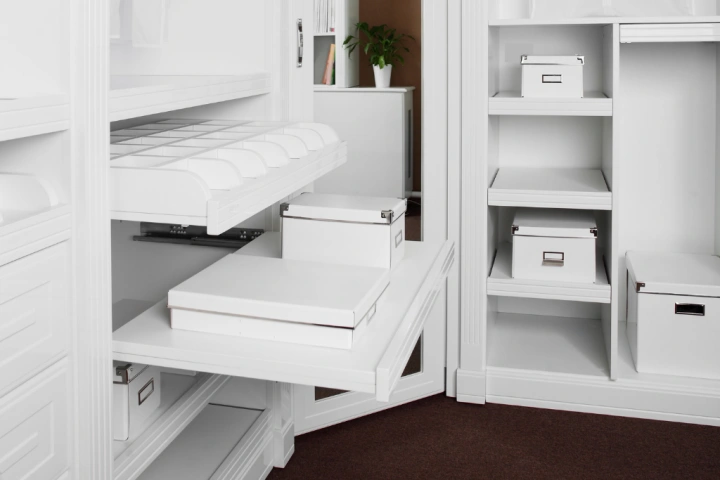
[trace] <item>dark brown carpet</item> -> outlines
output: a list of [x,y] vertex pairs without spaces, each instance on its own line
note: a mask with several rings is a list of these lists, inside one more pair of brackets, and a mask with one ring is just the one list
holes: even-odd
[[298,479],[525,479],[720,479],[720,428],[497,405],[478,406],[460,403],[440,395],[296,438],[296,450],[286,470],[274,469],[269,478],[273,480]]

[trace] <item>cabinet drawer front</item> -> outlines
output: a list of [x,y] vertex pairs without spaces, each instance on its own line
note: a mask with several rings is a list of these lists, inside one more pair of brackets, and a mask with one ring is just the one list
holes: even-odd
[[70,455],[69,449],[70,441],[69,433],[70,415],[68,398],[69,376],[67,362],[63,361],[60,365],[54,366],[23,386],[0,399],[0,477],[4,480],[43,480],[56,478],[68,468]]
[[70,330],[69,243],[65,242],[0,267],[0,396],[67,352]]

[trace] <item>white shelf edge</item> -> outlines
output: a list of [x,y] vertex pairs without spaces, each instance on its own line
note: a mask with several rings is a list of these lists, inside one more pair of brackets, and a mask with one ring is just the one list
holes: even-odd
[[[596,191],[554,191],[550,190],[521,188],[513,189],[496,187],[501,174],[509,170],[501,168],[488,192],[488,206],[517,207],[572,209],[595,210],[612,210],[612,193],[608,190],[602,171],[597,170],[597,174],[601,177],[606,189],[604,192]],[[511,169],[515,170],[526,170],[530,173],[547,173],[553,169],[532,169]],[[575,169],[557,169],[572,174]]]
[[[266,409],[258,418],[225,460],[218,468],[210,480],[225,480],[263,478],[274,467],[272,462],[263,463],[265,451],[273,447],[272,440],[272,425],[273,413],[271,409]],[[251,471],[260,469],[262,472],[260,476],[250,476]]]
[[[325,387],[375,394],[378,399],[386,401],[398,379],[422,331],[431,304],[448,273],[454,259],[454,246],[452,242],[421,243],[408,242],[404,269],[402,264],[393,271],[393,276],[375,320],[352,350],[341,350],[174,330],[170,327],[169,312],[166,298],[113,333],[114,360],[157,365],[162,367],[211,372],[218,374]],[[280,233],[264,235],[254,242],[275,244],[280,242]],[[266,250],[275,252],[279,249],[272,247]]]
[[70,205],[60,205],[4,226],[0,223],[0,266],[36,252],[48,247],[69,239],[71,235],[72,221],[72,209]]
[[341,87],[333,85],[327,85],[317,84],[313,86],[315,92],[333,93],[406,93],[414,91],[417,88],[413,86],[404,86],[384,88],[370,87]]
[[[579,284],[525,280],[511,278],[512,247],[511,243],[502,243],[498,248],[490,276],[487,280],[487,295],[524,298],[543,299],[607,304],[611,303],[612,289],[607,280],[607,275],[605,266],[601,256],[598,256],[597,271],[598,282],[594,284],[583,285]],[[500,268],[504,272],[495,271]]]
[[[271,92],[272,85],[270,73],[254,73],[235,76],[196,76],[174,77],[180,80],[173,83],[172,77],[160,76],[137,77],[150,79],[157,78],[157,82],[142,86],[112,89],[109,96],[109,118],[111,122],[155,114],[266,94]],[[190,78],[195,82],[185,83],[184,80]],[[203,84],[202,78],[207,79]]]
[[144,432],[122,453],[115,460],[113,464],[113,480],[133,480],[139,477],[142,473],[202,411],[216,392],[228,381],[230,377],[218,375],[200,374],[197,382],[155,422]]
[[52,94],[20,98],[13,100],[0,100],[0,141],[9,141],[44,134],[64,131],[70,128],[70,115],[69,96],[62,94]]
[[684,16],[678,16],[674,17],[594,17],[551,19],[533,19],[525,18],[491,19],[488,26],[541,26],[546,25],[550,26],[555,25],[600,25],[621,24],[684,23],[707,23],[720,22],[720,16],[696,16],[692,17]]
[[671,24],[621,25],[620,30],[620,42],[628,44],[631,43],[677,43],[700,42],[720,42],[720,24],[712,23],[694,23],[690,24]]
[[613,115],[613,99],[599,92],[586,92],[586,98],[573,99],[561,98],[557,99],[551,98],[524,98],[520,96],[520,92],[512,91],[501,91],[489,98],[489,115],[494,116],[512,115],[525,116],[590,116],[609,117]]

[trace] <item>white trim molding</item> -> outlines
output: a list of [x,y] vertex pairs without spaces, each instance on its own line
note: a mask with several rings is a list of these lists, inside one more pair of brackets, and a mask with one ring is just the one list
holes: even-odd
[[71,113],[72,196],[73,214],[75,343],[73,360],[75,376],[76,454],[74,479],[112,480],[111,386],[112,356],[110,217],[109,190],[109,132],[108,109],[109,75],[109,14],[107,1],[87,0],[72,1],[73,59]]

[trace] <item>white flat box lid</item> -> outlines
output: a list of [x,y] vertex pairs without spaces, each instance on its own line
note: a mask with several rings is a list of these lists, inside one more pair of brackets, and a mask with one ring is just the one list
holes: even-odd
[[171,290],[168,297],[168,306],[173,309],[177,308],[233,315],[348,328],[354,328],[377,301],[389,283],[390,271],[385,269],[238,255],[229,255]]
[[521,55],[521,65],[555,65],[578,66],[584,66],[584,56],[580,55],[565,55],[561,56],[555,55]]
[[513,235],[524,236],[571,238],[597,238],[597,222],[593,211],[579,210],[539,209],[517,209],[513,223]]
[[390,224],[406,212],[407,204],[405,199],[377,197],[350,196],[340,195],[306,193],[282,205],[281,212],[283,217],[359,223]]
[[647,293],[692,296],[713,297],[720,297],[720,258],[711,255],[680,254],[631,251],[627,253],[627,266],[636,282],[643,284],[639,293]]

